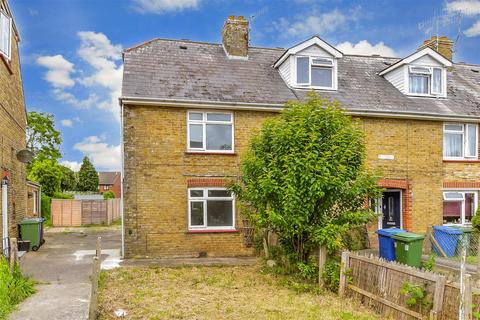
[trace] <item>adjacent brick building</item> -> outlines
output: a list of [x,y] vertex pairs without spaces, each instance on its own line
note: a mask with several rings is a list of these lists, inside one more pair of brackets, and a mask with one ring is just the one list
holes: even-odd
[[323,97],[338,100],[347,112],[358,119],[366,135],[367,166],[382,171],[383,178],[378,182],[385,190],[382,199],[372,200],[372,204],[379,213],[378,227],[401,227],[416,232],[424,232],[429,224],[468,224],[478,205],[480,162],[478,158],[478,123],[480,119],[480,66],[451,62],[452,42],[443,37],[429,39],[413,54],[403,59],[377,56],[346,55],[316,36],[288,49],[252,47],[248,45],[248,23],[241,17],[229,17],[222,31],[222,44],[177,40],[155,39],[124,51],[124,76],[121,102],[124,143],[124,171],[125,257],[236,256],[253,254],[244,240],[242,215],[234,196],[223,189],[225,181],[238,175],[241,156],[245,153],[251,136],[267,118],[277,115],[287,100],[304,99],[308,91],[315,90]]
[[121,196],[121,176],[120,172],[100,172],[98,173],[99,177],[99,192],[102,194],[107,191],[111,191],[115,194],[115,198],[120,198]]
[[2,242],[1,247],[5,254],[8,243],[8,237],[18,237],[17,223],[25,216],[27,203],[26,173],[25,165],[17,159],[17,152],[26,148],[26,113],[23,93],[18,45],[20,38],[14,22],[10,9],[6,0],[0,0],[0,146],[0,163],[2,174],[2,196],[0,200],[1,204]]

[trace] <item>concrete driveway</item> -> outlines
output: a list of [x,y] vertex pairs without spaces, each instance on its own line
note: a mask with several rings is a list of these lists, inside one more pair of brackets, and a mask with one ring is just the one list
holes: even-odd
[[36,287],[38,292],[22,303],[16,312],[11,315],[10,320],[38,320],[47,319],[78,320],[87,319],[91,287],[90,278],[92,267],[92,260],[95,250],[97,237],[102,237],[102,268],[111,268],[118,265],[120,252],[120,230],[116,228],[97,228],[54,228],[47,230],[45,235],[46,243],[36,252],[28,252],[21,260],[21,266],[24,272],[40,282]]

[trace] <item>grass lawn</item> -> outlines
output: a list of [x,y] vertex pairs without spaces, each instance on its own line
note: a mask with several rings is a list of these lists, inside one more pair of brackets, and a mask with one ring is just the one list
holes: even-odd
[[341,299],[332,293],[299,292],[284,285],[285,277],[263,273],[259,267],[251,266],[247,267],[193,267],[173,268],[147,267],[143,268],[123,267],[101,273],[99,303],[100,319],[115,319],[114,310],[121,308],[127,312],[126,319],[317,319],[327,320],[331,319],[358,320],[381,319],[371,311],[347,299]]

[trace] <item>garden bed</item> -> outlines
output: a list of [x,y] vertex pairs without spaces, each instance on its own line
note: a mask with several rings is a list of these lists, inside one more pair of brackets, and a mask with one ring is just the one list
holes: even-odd
[[147,267],[143,268],[125,267],[102,272],[100,282],[99,307],[100,319],[115,319],[114,310],[122,309],[126,311],[126,319],[325,319],[353,319],[358,320],[381,319],[372,312],[348,299],[341,299],[335,294],[328,292],[319,293],[302,290],[302,292],[286,285],[286,278],[266,273],[256,266],[241,267],[193,267],[173,268]]

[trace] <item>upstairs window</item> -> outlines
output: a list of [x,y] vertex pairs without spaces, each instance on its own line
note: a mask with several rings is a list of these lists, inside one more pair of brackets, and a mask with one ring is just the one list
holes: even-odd
[[475,159],[478,157],[477,152],[478,147],[477,128],[477,124],[444,124],[444,149],[443,147],[444,158],[449,159]]
[[188,114],[188,150],[192,151],[207,152],[233,152],[233,113],[211,112],[204,112],[190,111]]
[[304,86],[309,86],[314,88],[325,89],[334,89],[334,76],[335,67],[333,59],[325,58],[300,56],[296,58],[297,81],[297,85]]
[[5,12],[0,11],[0,54],[4,55],[7,59],[11,59],[11,48],[12,22],[11,18],[4,13]]
[[409,93],[419,95],[439,95],[443,94],[443,73],[441,68],[427,67],[413,66],[409,66]]
[[208,229],[234,229],[235,225],[234,198],[231,192],[223,188],[194,188],[188,189],[189,225],[189,230]]

